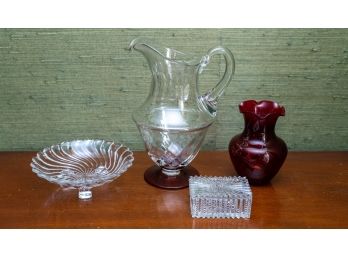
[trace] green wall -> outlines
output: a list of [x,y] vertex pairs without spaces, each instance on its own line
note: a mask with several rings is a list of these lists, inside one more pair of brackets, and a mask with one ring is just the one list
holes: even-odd
[[[290,150],[348,150],[348,29],[0,29],[0,150],[37,150],[58,142],[80,138],[101,138],[123,142],[134,150],[143,148],[142,140],[131,118],[131,114],[135,107],[144,101],[150,87],[151,76],[145,60],[140,53],[126,51],[129,41],[138,36],[145,36],[163,44],[185,52],[190,52],[202,55],[210,48],[217,45],[223,45],[231,49],[236,58],[236,70],[234,80],[219,103],[218,119],[210,130],[205,142],[204,149],[226,149],[230,138],[242,130],[243,120],[238,110],[238,104],[245,99],[273,99],[286,107],[286,116],[280,118],[277,124],[277,134],[286,141]],[[202,90],[210,88],[219,80],[224,68],[222,60],[217,58],[201,76]]]

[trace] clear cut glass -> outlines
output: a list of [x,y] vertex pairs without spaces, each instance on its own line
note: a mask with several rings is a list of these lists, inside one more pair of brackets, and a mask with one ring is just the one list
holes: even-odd
[[133,154],[127,147],[110,141],[100,140],[76,140],[68,142],[63,142],[60,144],[51,146],[44,149],[33,158],[31,163],[32,171],[42,178],[50,182],[55,183],[66,189],[75,188],[79,189],[78,198],[84,200],[93,198],[91,188],[113,181],[126,171],[132,164],[134,159]]
[[191,214],[193,218],[250,218],[252,202],[252,192],[248,180],[244,177],[210,177],[198,176],[196,177],[190,177],[189,183]]
[[[156,165],[146,170],[144,177],[149,184],[162,188],[175,189],[187,187],[189,176],[197,175],[198,171],[189,165],[198,153],[201,147],[208,129],[215,119],[217,101],[231,80],[234,73],[234,59],[232,53],[226,48],[220,46],[210,49],[204,57],[198,57],[165,47],[155,47],[146,40],[139,38],[130,43],[129,49],[138,51],[143,54],[147,61],[152,74],[152,82],[149,94],[144,103],[134,111],[132,116],[143,138],[147,152]],[[200,95],[198,85],[198,79],[199,75],[209,63],[213,55],[222,54],[226,62],[226,70],[220,82],[207,93]]]

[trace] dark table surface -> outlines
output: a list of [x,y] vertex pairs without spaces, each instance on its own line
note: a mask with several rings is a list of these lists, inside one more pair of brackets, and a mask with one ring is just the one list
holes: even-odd
[[[252,187],[253,197],[251,219],[193,219],[190,214],[189,197],[188,189],[170,191],[156,188],[146,184],[143,178],[143,174],[146,168],[153,164],[145,152],[134,152],[135,160],[133,166],[125,173],[113,182],[93,189],[93,200],[85,201],[79,200],[77,196],[77,190],[64,191],[57,185],[48,182],[38,177],[31,171],[30,162],[36,152],[0,152],[0,228],[348,228],[348,152],[290,152],[282,168],[271,184],[266,186]],[[202,175],[221,176],[232,176],[236,174],[226,151],[210,152],[201,151],[192,164]]]

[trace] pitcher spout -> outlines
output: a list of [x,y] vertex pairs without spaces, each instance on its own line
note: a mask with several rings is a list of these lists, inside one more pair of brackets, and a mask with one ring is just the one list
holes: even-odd
[[144,55],[147,56],[149,55],[160,54],[154,47],[149,44],[147,39],[140,38],[136,38],[132,40],[129,45],[128,48],[129,51],[135,50],[140,52]]
[[155,57],[161,60],[164,60],[172,62],[177,63],[188,65],[199,65],[202,59],[198,57],[191,54],[187,54],[179,51],[172,48],[164,47],[160,45],[151,43],[148,39],[140,37],[132,40],[129,45],[128,50],[135,50],[140,52],[146,57],[150,57],[154,58]]

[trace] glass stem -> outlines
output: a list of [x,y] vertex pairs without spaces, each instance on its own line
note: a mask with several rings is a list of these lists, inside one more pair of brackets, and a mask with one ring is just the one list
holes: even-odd
[[170,176],[176,176],[180,174],[181,170],[182,169],[168,169],[162,168],[162,171],[165,175]]
[[86,200],[91,199],[92,197],[92,192],[90,187],[80,187],[79,190],[79,194],[78,192],[79,198],[79,199]]

